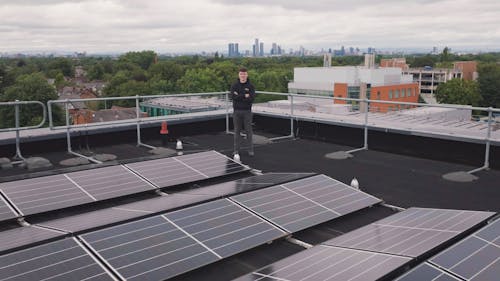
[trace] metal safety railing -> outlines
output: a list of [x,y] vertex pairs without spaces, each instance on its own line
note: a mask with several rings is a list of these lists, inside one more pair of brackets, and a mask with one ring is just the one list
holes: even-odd
[[[210,93],[194,93],[188,94],[135,96],[82,99],[50,100],[47,104],[47,108],[42,102],[31,101],[1,102],[0,106],[15,106],[15,114],[16,124],[14,128],[0,129],[0,132],[16,131],[16,158],[23,159],[20,149],[20,142],[19,131],[43,127],[48,113],[49,126],[51,130],[66,130],[67,146],[68,152],[96,163],[101,162],[93,158],[74,152],[71,147],[71,130],[86,129],[92,127],[136,124],[137,145],[152,148],[156,148],[141,141],[141,124],[151,123],[164,121],[183,120],[194,118],[198,116],[207,116],[215,114],[210,111],[196,114],[190,113],[174,115],[147,117],[141,117],[141,101],[158,98],[201,97],[218,96],[221,105],[219,109],[224,110],[221,114],[225,114],[226,122],[226,133],[230,133],[230,118],[232,111],[228,92],[212,92]],[[298,111],[296,102],[297,98],[324,99],[331,103],[337,101],[354,102],[365,106],[364,115],[364,119],[361,125],[363,129],[363,146],[346,152],[351,153],[368,149],[369,142],[368,135],[369,129],[376,129],[370,122],[370,104],[383,104],[402,105],[410,107],[431,107],[482,111],[488,113],[487,128],[484,137],[478,140],[485,145],[484,161],[483,166],[468,172],[473,173],[489,168],[489,163],[493,117],[493,113],[500,113],[500,109],[457,105],[427,104],[378,100],[346,98],[327,96],[301,95],[297,94],[257,91],[257,94],[281,96],[286,96],[290,106],[289,113],[279,113],[282,117],[290,119],[290,133],[285,136],[281,136],[269,139],[274,140],[294,137],[294,122],[312,119],[316,121],[335,122],[334,118],[327,117],[305,116]],[[70,107],[72,103],[82,102],[119,101],[122,100],[130,100],[135,102],[135,118],[120,120],[80,124],[71,124]],[[24,104],[40,104],[43,109],[43,120],[36,126],[19,127],[19,106]],[[53,118],[53,104],[63,104],[65,116],[65,125],[55,126]],[[477,142],[477,138],[463,135],[462,139]]]
[[[402,105],[418,107],[426,107],[443,108],[456,109],[471,110],[487,112],[488,116],[487,125],[487,129],[484,137],[480,141],[485,144],[485,149],[483,166],[480,167],[467,172],[471,174],[482,170],[489,169],[490,150],[491,142],[491,135],[493,120],[493,113],[500,113],[500,109],[489,107],[488,108],[482,107],[477,107],[460,105],[428,104],[405,102],[401,102],[378,100],[345,98],[326,96],[302,95],[288,93],[256,92],[262,94],[283,95],[288,96],[291,106],[289,115],[291,127],[290,126],[291,131],[290,135],[284,137],[289,137],[293,136],[293,121],[311,119],[310,117],[306,118],[300,115],[294,114],[294,97],[317,99],[323,99],[331,101],[336,101],[336,100],[356,102],[361,104],[365,104],[366,108],[365,112],[360,112],[364,114],[364,120],[362,125],[363,129],[363,146],[346,152],[347,153],[352,153],[368,149],[368,130],[370,126],[369,123],[370,103],[385,104]],[[468,139],[471,141],[477,141],[477,139],[471,137],[463,136],[464,139]],[[323,120],[320,118],[315,118],[311,118],[317,120]],[[328,122],[332,120],[324,120]]]
[[[47,113],[46,106],[42,102],[36,101],[21,101],[17,100],[12,102],[0,102],[0,106],[14,106],[14,111],[15,127],[9,128],[0,128],[0,132],[7,132],[16,131],[16,153],[13,159],[18,161],[13,162],[14,164],[25,161],[25,159],[22,155],[20,145],[20,131],[24,130],[28,130],[42,127],[46,121]],[[39,124],[32,126],[26,126],[20,127],[20,106],[29,104],[39,104],[42,108],[42,114],[43,118]]]
[[[101,98],[79,99],[52,100],[48,102],[49,127],[53,130],[66,130],[67,148],[68,153],[72,154],[79,157],[85,158],[95,163],[103,163],[100,161],[88,156],[83,155],[72,150],[71,141],[71,129],[87,129],[91,127],[121,125],[136,124],[137,146],[143,146],[154,150],[156,147],[143,143],[141,139],[141,124],[186,119],[186,117],[179,117],[183,114],[175,115],[158,116],[150,117],[141,117],[140,104],[141,100],[146,100],[160,98],[166,98],[187,97],[227,95],[227,92],[213,92],[211,93],[196,93],[186,94],[164,95],[155,95],[139,96],[141,95],[122,97],[109,97]],[[109,101],[122,101],[125,100],[131,100],[135,102],[135,118],[119,120],[80,124],[71,124],[70,117],[70,105],[75,103]],[[52,106],[55,104],[63,104],[65,117],[65,125],[59,126],[54,125]]]

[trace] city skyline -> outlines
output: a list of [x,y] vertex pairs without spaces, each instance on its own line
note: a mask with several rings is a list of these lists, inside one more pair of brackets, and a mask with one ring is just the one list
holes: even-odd
[[116,53],[129,51],[152,50],[163,53],[227,52],[229,42],[239,43],[239,51],[251,50],[255,38],[267,43],[265,52],[277,41],[284,50],[304,48],[316,51],[352,46],[361,48],[392,49],[431,49],[434,45],[441,49],[447,46],[455,50],[470,50],[493,51],[500,50],[500,26],[498,22],[500,2],[495,0],[481,0],[441,1],[419,0],[405,1],[385,0],[374,3],[368,0],[348,1],[317,0],[312,3],[292,0],[255,0],[251,1],[229,0],[196,0],[181,2],[168,0],[164,1],[108,0],[75,0],[71,1],[51,0],[20,0],[15,2],[0,0],[0,53],[61,51],[96,53]]

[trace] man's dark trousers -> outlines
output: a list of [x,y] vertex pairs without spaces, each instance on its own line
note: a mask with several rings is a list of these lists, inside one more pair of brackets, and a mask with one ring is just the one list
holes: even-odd
[[246,133],[249,148],[248,151],[249,153],[253,154],[254,151],[253,146],[253,141],[252,118],[252,112],[249,110],[234,110],[233,115],[233,122],[235,131],[234,140],[234,153],[239,153],[241,146],[242,140],[241,133],[243,126]]

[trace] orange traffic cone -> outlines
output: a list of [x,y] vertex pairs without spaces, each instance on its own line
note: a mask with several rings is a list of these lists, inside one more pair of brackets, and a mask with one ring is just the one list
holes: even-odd
[[161,125],[161,128],[160,133],[162,137],[162,146],[166,146],[167,144],[167,136],[168,132],[167,123],[166,121],[163,121]]

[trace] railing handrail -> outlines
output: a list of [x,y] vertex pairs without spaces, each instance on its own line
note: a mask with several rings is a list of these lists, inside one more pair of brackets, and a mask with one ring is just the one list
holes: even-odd
[[47,117],[47,109],[45,104],[39,101],[11,101],[7,102],[0,102],[0,106],[13,106],[15,107],[21,105],[33,104],[37,104],[41,106],[42,108],[42,115],[43,117],[40,123],[36,125],[19,127],[19,117],[17,113],[15,116],[15,121],[16,127],[6,128],[0,128],[0,132],[5,132],[16,131],[33,129],[40,128],[45,124]]
[[[122,97],[106,97],[100,98],[78,99],[74,99],[52,100],[48,101],[49,125],[51,130],[61,129],[65,129],[68,127],[66,125],[60,126],[54,126],[52,116],[52,104],[65,104],[75,102],[103,101],[118,100],[127,100],[148,99],[172,97],[182,97],[201,96],[205,96],[224,95],[228,92],[211,92],[207,93],[194,93],[172,94],[150,95],[141,95]],[[70,127],[92,127],[108,125],[121,124],[132,124],[138,121],[152,121],[161,119],[165,120],[165,116],[161,117],[138,117],[125,120],[115,121],[110,121],[95,123],[89,123],[77,125],[67,125]]]

